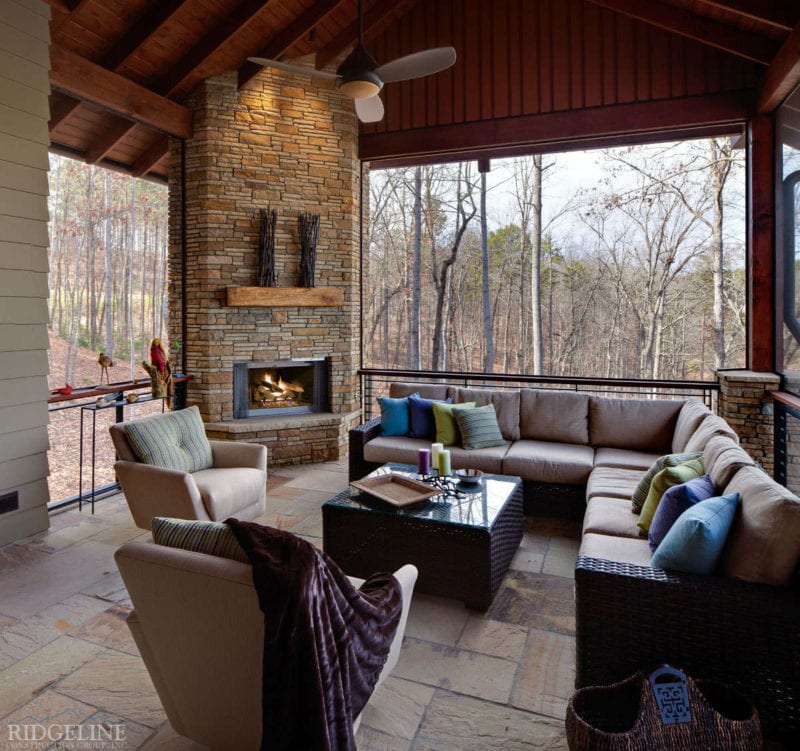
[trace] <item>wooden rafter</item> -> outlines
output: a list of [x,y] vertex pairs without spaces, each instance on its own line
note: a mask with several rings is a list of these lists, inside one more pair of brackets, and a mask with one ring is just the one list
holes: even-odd
[[101,138],[95,140],[92,146],[86,150],[85,158],[87,163],[92,164],[96,164],[103,160],[119,141],[123,139],[136,125],[128,120],[119,118]]
[[757,110],[759,114],[767,113],[776,109],[781,103],[800,83],[800,22],[787,38],[764,75],[758,90],[757,99]]
[[[308,33],[323,19],[338,6],[342,4],[343,0],[318,0],[273,38],[263,49],[258,52],[257,56],[274,60],[284,54],[287,50]],[[240,88],[261,71],[262,67],[248,61],[239,68],[238,75],[238,82]]]
[[588,0],[589,2],[612,11],[628,16],[657,27],[755,62],[766,65],[770,63],[776,51],[776,44],[771,40],[697,15],[689,11],[655,0],[644,2],[640,0]]
[[[357,40],[358,34],[358,18],[339,32],[325,47],[318,51],[315,62],[318,70],[326,66]],[[364,15],[364,35],[368,36],[371,30],[376,26],[389,14],[397,8],[398,4],[396,0],[378,0]]]
[[704,0],[705,4],[731,12],[745,18],[759,21],[785,31],[791,30],[796,22],[798,15],[797,6],[795,0]]
[[148,173],[167,153],[169,148],[169,142],[167,136],[159,135],[151,144],[138,158],[131,167],[131,174],[135,177],[142,177]]
[[196,44],[172,69],[155,84],[153,89],[166,96],[175,92],[197,68],[207,61],[209,57],[229,41],[269,5],[269,0],[247,0],[235,8],[233,12],[227,16],[225,20]]
[[107,70],[60,45],[55,43],[50,46],[51,60],[50,80],[53,87],[79,99],[91,102],[106,110],[181,138],[190,138],[192,133],[192,115],[189,109],[154,92],[116,73]]
[[49,131],[52,133],[67,117],[79,107],[81,103],[80,100],[70,97],[64,96],[54,105],[50,109]]

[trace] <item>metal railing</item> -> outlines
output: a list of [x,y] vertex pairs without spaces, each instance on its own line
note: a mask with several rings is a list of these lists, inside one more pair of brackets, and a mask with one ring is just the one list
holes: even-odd
[[365,368],[358,371],[361,380],[362,406],[365,421],[374,416],[377,396],[388,395],[389,383],[401,381],[455,385],[466,388],[516,389],[522,387],[556,390],[569,390],[584,393],[627,398],[699,399],[716,412],[719,384],[715,381],[698,381],[594,378],[565,376],[534,376],[522,374],[497,374],[380,369]]

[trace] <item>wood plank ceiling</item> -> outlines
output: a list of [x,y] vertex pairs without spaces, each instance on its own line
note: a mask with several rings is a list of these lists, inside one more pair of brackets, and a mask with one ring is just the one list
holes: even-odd
[[[167,176],[167,144],[169,135],[186,138],[191,130],[191,112],[182,104],[201,80],[228,70],[238,69],[241,86],[260,70],[246,61],[252,55],[289,60],[315,52],[317,67],[333,66],[352,45],[357,35],[357,0],[46,0],[51,7],[51,109],[50,134],[53,150],[90,162],[161,180]],[[580,18],[595,18],[600,11],[655,30],[669,38],[687,39],[732,61],[718,74],[733,76],[749,87],[758,85],[758,109],[763,112],[774,109],[800,77],[800,3],[793,0],[569,0],[593,11]],[[438,35],[425,27],[425,13],[436,13],[440,6],[455,6],[460,0],[365,0],[365,38],[381,63],[384,59],[453,40],[453,25]],[[480,35],[485,3],[467,1],[468,12],[457,24]],[[490,4],[529,8],[541,0],[503,0]],[[387,101],[387,119],[393,115],[398,128],[404,127],[400,113],[391,113]],[[376,132],[388,126],[382,124],[364,132]],[[408,28],[401,38],[393,29]],[[498,43],[496,32],[487,43]]]

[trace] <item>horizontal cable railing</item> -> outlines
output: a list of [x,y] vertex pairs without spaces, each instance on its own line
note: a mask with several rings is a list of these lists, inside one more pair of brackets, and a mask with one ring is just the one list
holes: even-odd
[[423,383],[444,383],[469,388],[513,389],[523,387],[556,390],[570,390],[578,392],[623,398],[699,399],[716,412],[719,384],[715,381],[696,381],[657,379],[622,379],[561,376],[534,376],[522,374],[496,374],[363,368],[359,371],[362,387],[362,403],[364,419],[370,419],[376,412],[376,397],[388,394],[389,383],[403,381]]

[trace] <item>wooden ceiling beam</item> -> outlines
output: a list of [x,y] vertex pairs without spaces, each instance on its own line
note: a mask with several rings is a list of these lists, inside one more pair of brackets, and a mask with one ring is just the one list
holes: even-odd
[[[280,32],[261,50],[255,56],[271,59],[277,59],[315,27],[324,18],[345,0],[318,0]],[[238,75],[238,84],[240,88],[243,86],[262,70],[262,66],[248,61],[239,68]]]
[[790,31],[799,18],[795,0],[704,0],[705,4],[723,10],[731,12],[744,18],[755,20],[785,31]]
[[143,177],[168,153],[169,147],[169,139],[165,136],[159,135],[151,144],[137,159],[133,164],[131,168],[131,174],[135,177]]
[[[81,104],[80,100],[65,95],[57,99],[56,104],[51,104],[50,111],[49,130],[52,135],[54,130],[76,110]],[[51,101],[53,96],[51,93]]]
[[51,58],[50,80],[53,87],[79,99],[93,103],[102,108],[132,120],[181,138],[190,138],[192,133],[192,114],[189,109],[154,92],[114,72],[107,70],[60,45],[53,43],[50,48]]
[[617,13],[631,17],[648,24],[694,40],[746,59],[765,65],[770,63],[777,49],[777,45],[771,40],[700,16],[696,14],[656,0],[643,1],[639,0],[588,0],[589,2]]
[[102,67],[114,70],[118,69],[167,22],[177,13],[188,0],[162,0],[154,5],[149,12],[145,13],[121,39],[114,43],[112,47],[99,62]]
[[202,39],[163,77],[153,86],[154,90],[166,96],[175,92],[197,68],[201,66],[208,58],[230,40],[259,14],[265,10],[269,4],[270,0],[246,0],[240,4],[226,17],[224,21]]
[[[346,49],[355,43],[358,37],[358,18],[339,32],[327,45],[317,52],[315,64],[317,69],[321,69],[325,67]],[[398,2],[394,0],[378,0],[364,15],[364,33],[365,37],[389,14],[398,7]]]
[[782,102],[800,83],[800,23],[798,23],[782,45],[762,79],[757,92],[757,110],[759,114],[763,114],[774,111]]
[[95,139],[91,147],[86,150],[85,157],[86,162],[90,164],[96,164],[103,160],[123,138],[127,136],[136,125],[128,120],[120,118],[105,132],[99,137]]

